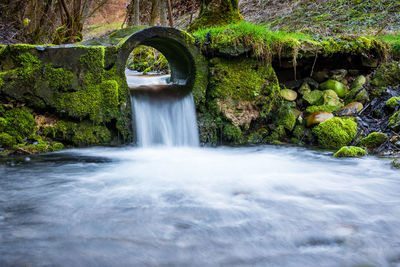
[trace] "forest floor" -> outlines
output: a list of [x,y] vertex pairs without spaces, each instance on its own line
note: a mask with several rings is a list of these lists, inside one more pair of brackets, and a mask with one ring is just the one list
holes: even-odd
[[[400,33],[400,1],[385,0],[264,0],[240,0],[240,11],[246,21],[265,25],[272,30],[282,30],[290,32],[298,32],[320,36],[330,36],[344,34],[383,35]],[[91,19],[84,29],[84,39],[86,40],[106,34],[121,27],[124,18],[116,9],[125,9],[121,0],[112,0],[114,7],[99,11],[97,18]],[[185,30],[191,22],[196,19],[199,7],[196,1],[175,0],[173,4],[175,27]],[[15,38],[15,33],[7,22],[0,21],[0,43],[7,44],[22,41]],[[142,21],[147,21],[148,14],[144,12],[142,16]],[[107,17],[106,22],[103,17]]]

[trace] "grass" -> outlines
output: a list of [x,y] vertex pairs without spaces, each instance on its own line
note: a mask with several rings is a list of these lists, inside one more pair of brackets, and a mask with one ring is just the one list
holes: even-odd
[[88,40],[102,36],[112,31],[121,29],[122,22],[115,22],[115,23],[105,24],[97,24],[86,26],[84,27],[83,32],[83,36],[84,40]]
[[[295,61],[298,56],[314,55],[317,54],[330,55],[335,53],[358,54],[374,51],[380,55],[386,54],[387,47],[384,42],[389,43],[387,39],[379,39],[375,37],[367,36],[349,35],[339,34],[335,36],[330,36],[322,37],[318,35],[312,35],[299,32],[273,31],[266,25],[247,23],[249,22],[242,22],[225,26],[202,29],[193,33],[203,45],[203,48],[207,47],[206,44],[209,35],[211,40],[210,48],[219,50],[231,47],[240,47],[251,51],[257,57],[269,60],[274,56],[293,57]],[[394,36],[392,40],[397,40]]]

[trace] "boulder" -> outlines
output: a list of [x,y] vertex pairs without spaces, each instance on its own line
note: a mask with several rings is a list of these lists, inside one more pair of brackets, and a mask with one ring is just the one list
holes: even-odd
[[369,149],[377,148],[381,145],[386,141],[388,137],[385,133],[377,132],[373,132],[366,137],[361,140],[359,144],[359,146],[368,148]]
[[306,93],[303,95],[303,99],[307,101],[309,104],[314,105],[321,105],[323,102],[323,95],[324,95],[323,91],[317,90],[315,90],[308,93]]
[[328,148],[337,149],[350,144],[356,136],[357,132],[357,124],[353,118],[344,118],[334,117],[329,119],[328,119],[313,128],[312,133],[317,139],[320,146],[324,148]]
[[297,92],[294,91],[290,89],[282,89],[280,92],[281,95],[285,100],[290,101],[295,101],[297,98]]
[[353,102],[349,104],[348,104],[341,109],[337,114],[343,116],[349,116],[354,115],[361,111],[363,108],[363,107],[362,103],[358,102]]
[[351,146],[344,146],[333,155],[335,157],[359,157],[364,156],[368,153],[365,150],[359,147]]
[[323,90],[331,90],[335,91],[338,96],[342,98],[346,95],[348,90],[346,86],[342,83],[334,80],[328,80],[320,85],[320,88]]
[[314,125],[319,124],[335,116],[332,113],[323,111],[316,111],[318,112],[314,112],[307,117],[307,119],[306,123],[307,127],[310,127]]

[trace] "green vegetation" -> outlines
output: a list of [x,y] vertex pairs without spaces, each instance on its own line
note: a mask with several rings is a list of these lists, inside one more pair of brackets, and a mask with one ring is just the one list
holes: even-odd
[[209,35],[211,38],[210,48],[223,52],[231,53],[238,50],[245,51],[250,50],[257,57],[269,60],[273,57],[293,57],[295,66],[297,56],[307,55],[311,56],[317,53],[325,56],[337,53],[348,54],[357,53],[361,54],[370,51],[382,56],[387,53],[387,48],[383,43],[374,37],[362,36],[352,36],[316,37],[298,32],[274,31],[270,30],[267,26],[254,24],[246,22],[239,22],[241,23],[217,27],[201,29],[192,34],[206,47],[205,42]]
[[153,72],[166,74],[169,73],[169,67],[168,62],[164,55],[159,52],[155,49],[150,47],[142,46],[137,46],[131,53],[127,61],[127,68],[140,72],[143,72],[144,76],[150,72]]
[[385,107],[391,110],[394,110],[398,104],[399,106],[400,104],[400,97],[392,97],[386,102]]
[[391,129],[395,131],[400,131],[400,111],[398,111],[389,118],[389,122],[388,124]]
[[325,121],[314,127],[312,131],[313,135],[317,137],[318,143],[321,147],[326,148],[338,149],[343,146],[349,145],[355,137],[357,133],[357,123],[351,118],[344,118],[334,117]]
[[351,146],[344,146],[333,155],[335,157],[359,157],[364,156],[368,153],[365,150],[359,147]]
[[306,112],[311,114],[312,113],[319,111],[331,112],[338,111],[341,107],[341,105],[337,106],[325,105],[321,105],[319,106],[310,106],[306,108]]
[[359,146],[368,148],[369,149],[377,148],[378,147],[386,141],[388,137],[385,133],[375,132],[373,132],[366,137],[361,140],[359,144]]

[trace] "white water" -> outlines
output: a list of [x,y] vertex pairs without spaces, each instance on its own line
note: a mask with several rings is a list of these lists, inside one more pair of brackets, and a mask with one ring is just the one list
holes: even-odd
[[[199,142],[196,115],[195,112],[195,107],[192,94],[183,97],[175,98],[162,96],[158,98],[157,94],[148,94],[145,92],[136,93],[131,97],[134,128],[138,147],[149,147],[158,145],[165,146],[198,146]],[[145,85],[151,90],[151,85],[166,85],[168,76],[154,76],[140,77],[128,76],[128,83],[131,89]],[[162,90],[169,90],[167,88]]]
[[139,148],[135,147],[115,148],[92,148],[72,150],[34,157],[29,161],[0,163],[0,266],[170,266],[174,267],[235,266],[245,267],[286,266],[325,267],[400,266],[400,171],[390,169],[389,161],[371,157],[359,159],[334,159],[331,154],[290,147],[260,146],[236,148],[197,148],[177,147]]

